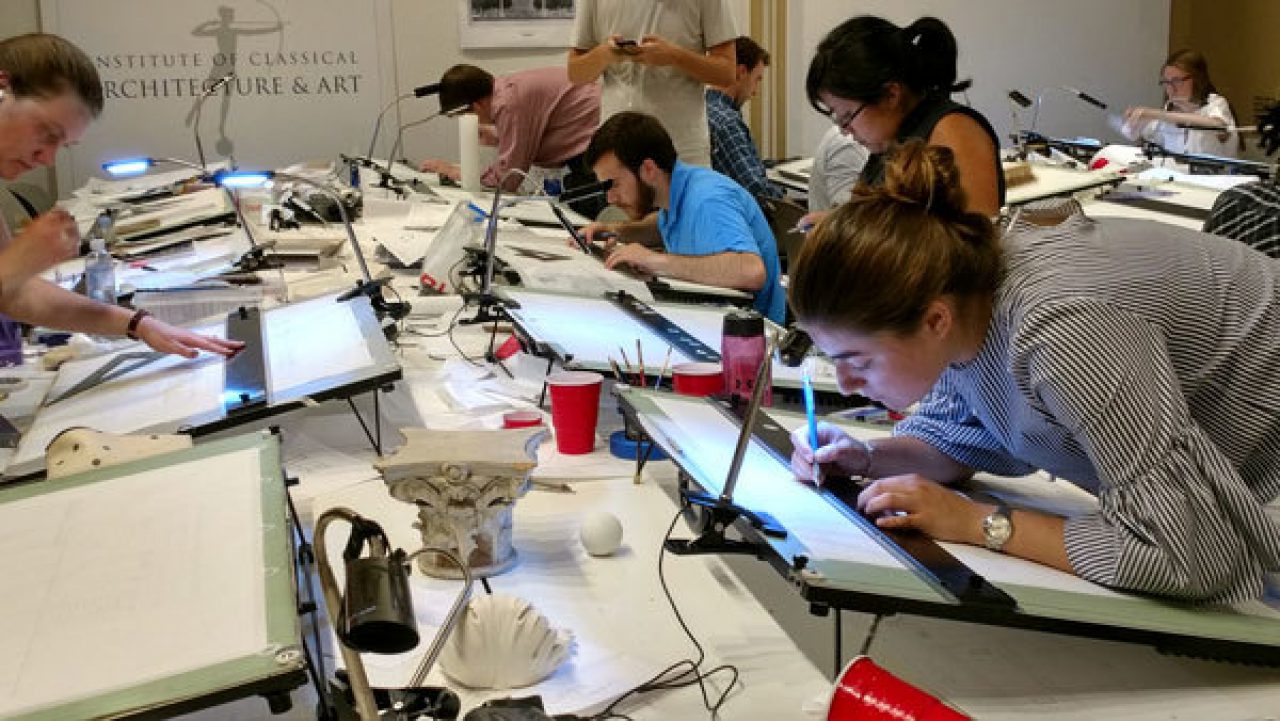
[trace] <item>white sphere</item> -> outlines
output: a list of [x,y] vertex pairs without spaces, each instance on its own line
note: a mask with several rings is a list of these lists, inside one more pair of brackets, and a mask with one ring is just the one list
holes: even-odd
[[621,523],[613,514],[603,511],[598,511],[585,516],[580,529],[580,538],[583,545],[589,554],[593,556],[608,556],[616,552],[622,541],[623,531]]

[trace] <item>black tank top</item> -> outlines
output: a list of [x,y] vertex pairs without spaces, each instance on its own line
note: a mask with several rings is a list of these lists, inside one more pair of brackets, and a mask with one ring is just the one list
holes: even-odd
[[[926,96],[901,122],[896,140],[899,144],[913,138],[928,140],[937,124],[943,117],[955,113],[963,114],[975,120],[991,139],[995,150],[995,171],[997,179],[999,204],[1003,206],[1005,202],[1006,186],[999,155],[1000,142],[994,129],[983,115],[970,107],[955,102],[946,97],[936,94]],[[870,155],[860,175],[861,181],[873,186],[881,185],[884,180],[884,153]]]

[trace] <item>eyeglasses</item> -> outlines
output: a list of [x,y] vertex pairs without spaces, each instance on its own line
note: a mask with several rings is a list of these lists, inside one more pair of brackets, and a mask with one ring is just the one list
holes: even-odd
[[854,111],[843,116],[837,116],[833,111],[826,114],[839,129],[843,130],[847,129],[866,108],[870,103],[865,102]]
[[1178,85],[1179,86],[1191,79],[1191,76],[1184,76],[1158,80],[1158,85],[1168,88]]

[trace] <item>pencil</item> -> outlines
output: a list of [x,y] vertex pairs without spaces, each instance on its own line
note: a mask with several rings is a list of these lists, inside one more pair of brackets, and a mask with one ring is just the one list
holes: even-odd
[[669,366],[672,350],[671,346],[668,347],[662,366],[657,376],[654,387],[654,390],[658,390],[664,376]]
[[619,350],[623,361],[625,363],[628,380],[626,381],[628,384],[632,384],[631,378],[633,371],[631,364],[622,346],[619,346]]
[[646,378],[643,354],[640,339],[637,338],[635,341],[638,360],[639,376],[639,381],[638,385],[643,388],[646,384]]

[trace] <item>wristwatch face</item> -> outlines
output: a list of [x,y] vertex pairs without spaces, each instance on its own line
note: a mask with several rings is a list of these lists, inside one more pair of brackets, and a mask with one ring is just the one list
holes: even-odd
[[1008,516],[997,511],[983,519],[983,530],[986,547],[993,550],[1001,550],[1010,537],[1013,530],[1012,523]]

